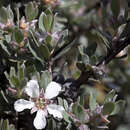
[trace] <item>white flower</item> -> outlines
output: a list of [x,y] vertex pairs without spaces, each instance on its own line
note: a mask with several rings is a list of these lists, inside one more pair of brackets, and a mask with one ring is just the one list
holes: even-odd
[[31,109],[31,113],[33,113],[37,111],[37,113],[33,123],[36,129],[41,129],[45,128],[46,124],[46,118],[44,117],[47,117],[48,113],[52,115],[54,116],[52,117],[63,118],[62,113],[62,112],[64,109],[62,106],[54,104],[50,99],[51,99],[57,96],[61,90],[61,86],[57,83],[52,81],[52,82],[49,83],[46,89],[45,93],[39,91],[39,86],[37,81],[35,80],[31,80],[27,83],[27,87],[25,89],[26,94],[29,96],[30,96],[30,101],[29,101],[22,99],[17,100],[14,104],[14,109],[18,112],[20,112],[24,110],[25,109]]

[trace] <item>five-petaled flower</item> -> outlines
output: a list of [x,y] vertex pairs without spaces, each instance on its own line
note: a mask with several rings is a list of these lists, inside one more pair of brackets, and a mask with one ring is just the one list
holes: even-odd
[[48,113],[52,115],[54,116],[52,117],[63,118],[62,113],[63,110],[64,112],[64,108],[62,106],[54,104],[52,100],[49,100],[57,96],[61,90],[61,86],[57,83],[53,81],[49,83],[45,91],[45,93],[42,92],[44,91],[40,91],[39,88],[38,82],[35,80],[30,80],[27,84],[26,89],[25,87],[25,92],[29,97],[30,95],[30,99],[29,101],[22,99],[17,100],[14,104],[14,107],[17,112],[20,112],[24,110],[25,109],[31,109],[31,114],[37,111],[36,118],[35,116],[34,121],[33,123],[36,129],[41,129],[45,128],[46,124],[46,118],[44,117],[47,117]]

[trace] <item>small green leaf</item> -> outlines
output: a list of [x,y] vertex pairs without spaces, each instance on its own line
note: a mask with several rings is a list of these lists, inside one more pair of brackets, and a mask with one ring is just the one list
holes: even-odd
[[55,130],[57,127],[56,121],[52,118],[51,118],[49,119],[48,120],[48,124],[46,129],[49,130]]
[[42,25],[41,21],[43,21],[43,25],[47,33],[48,32],[52,32],[54,24],[54,17],[50,9],[48,9],[44,12],[42,12],[42,14],[40,16],[40,23],[39,21],[40,28],[43,28]]
[[10,43],[11,41],[11,35],[5,35],[5,39],[7,43]]
[[80,100],[79,101],[80,105],[84,106],[85,102],[85,98],[82,94],[82,96],[80,96]]
[[15,76],[16,76],[16,72],[14,67],[11,67],[10,70],[10,77]]
[[113,90],[111,90],[105,97],[104,103],[106,103],[112,101],[115,95],[115,91]]
[[50,36],[52,35],[47,35],[46,39],[45,40],[47,44],[51,44],[52,37]]
[[27,43],[29,44],[28,45],[29,49],[34,57],[41,62],[45,61],[40,57],[39,50],[39,48],[31,41]]
[[33,40],[37,47],[39,47],[39,43],[37,41],[35,35],[34,37],[34,33],[31,29],[30,31],[30,35],[31,34]]
[[42,59],[42,61],[40,61],[36,59],[33,61],[36,71],[37,70],[39,72],[43,71],[43,67],[45,69],[46,68],[45,63]]
[[63,98],[64,107],[67,112],[68,110],[68,102],[64,99]]
[[8,103],[9,103],[9,102],[4,92],[1,90],[0,93],[1,91],[1,95],[2,95],[4,100]]
[[13,124],[9,124],[9,122],[6,118],[6,120],[2,119],[0,121],[0,130],[16,130]]
[[71,117],[66,111],[64,111],[62,112],[64,120],[68,123],[71,123],[71,119],[70,121]]
[[49,71],[43,71],[41,75],[40,87],[44,89],[45,90],[47,86],[52,80],[51,75]]
[[121,100],[117,101],[115,104],[115,108],[113,112],[110,114],[113,115],[118,114],[123,108],[125,105],[125,101]]
[[21,78],[23,79],[18,82],[20,82],[19,87],[19,88],[23,89],[26,85],[28,81],[29,80],[25,77],[23,78]]
[[47,33],[48,31],[49,33],[49,27],[47,15],[44,13],[43,14],[43,25]]
[[61,97],[58,97],[58,104],[62,106],[63,106],[63,101]]
[[9,46],[5,41],[4,43],[1,39],[0,41],[0,45],[5,52],[10,56],[11,54],[9,50]]
[[90,92],[89,103],[90,110],[93,111],[95,110],[97,106],[96,99],[96,95],[94,93]]
[[41,56],[46,59],[49,59],[50,57],[50,52],[48,48],[45,44],[41,44],[39,48]]
[[11,76],[10,79],[10,81],[13,86],[11,87],[19,88],[20,87],[20,83],[17,77],[15,76]]
[[2,123],[2,130],[8,130],[9,128],[9,121],[7,120],[3,120]]
[[54,20],[53,15],[47,15],[48,23],[49,32],[51,32],[52,29],[53,31],[53,22]]
[[9,74],[8,74],[6,70],[4,73],[7,79],[9,80],[10,78]]
[[18,77],[20,81],[24,78],[24,74],[25,66],[23,63],[21,66],[19,62],[18,65]]
[[51,9],[49,8],[45,10],[45,14],[47,15],[51,15],[52,13]]
[[102,110],[103,114],[104,115],[109,115],[113,112],[115,108],[115,104],[112,102],[109,102],[105,103],[103,107],[103,112]]
[[6,8],[5,7],[1,7],[3,8],[0,8],[0,23],[6,24],[8,21],[8,13]]
[[27,77],[31,77],[29,76],[32,75],[34,72],[35,74],[36,68],[33,66],[29,65],[25,67],[25,71],[23,72],[25,72],[25,76]]
[[25,13],[27,21],[29,21],[29,22],[33,20],[37,17],[38,13],[38,8],[35,2],[33,3],[34,2],[29,2],[25,8]]
[[111,0],[111,9],[113,13],[113,15],[117,18],[120,12],[120,0]]
[[7,8],[8,12],[8,18],[12,20],[13,22],[14,16],[12,9],[10,8],[10,4]]
[[74,113],[77,118],[83,122],[84,122],[85,117],[85,113],[81,105],[80,105],[76,103],[74,105],[73,103],[72,109],[72,113]]
[[16,28],[13,33],[14,40],[18,43],[21,43],[24,39],[24,34],[22,30]]
[[41,29],[44,33],[45,31],[45,29],[43,23],[43,19],[44,13],[42,12],[39,18],[38,25],[40,30]]

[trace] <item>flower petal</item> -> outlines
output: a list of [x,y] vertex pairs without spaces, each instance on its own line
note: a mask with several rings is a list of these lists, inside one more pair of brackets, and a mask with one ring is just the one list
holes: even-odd
[[81,130],[89,130],[87,126],[88,125],[81,124],[78,129]]
[[45,128],[46,124],[46,119],[44,113],[44,111],[40,109],[41,110],[38,110],[35,118],[33,123],[36,129],[41,129]]
[[27,87],[25,89],[25,93],[26,91],[27,95],[33,98],[35,98],[39,97],[39,86],[37,81],[35,80],[31,80],[27,83]]
[[54,117],[63,118],[62,113],[63,110],[64,112],[64,108],[62,106],[54,104],[51,104],[47,106],[47,109],[50,115],[51,113]]
[[61,88],[60,84],[57,83],[53,81],[49,83],[46,89],[45,93],[45,97],[46,99],[50,99],[57,96],[61,90]]
[[31,110],[30,114],[31,112],[31,114],[35,113],[38,109],[35,105]]
[[30,109],[34,107],[34,103],[33,102],[22,99],[17,100],[14,104],[14,109],[18,112],[20,112],[24,110],[25,109]]

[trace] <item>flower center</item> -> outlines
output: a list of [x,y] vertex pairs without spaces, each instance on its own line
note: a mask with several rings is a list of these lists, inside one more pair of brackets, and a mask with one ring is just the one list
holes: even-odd
[[38,98],[35,103],[36,107],[39,109],[45,109],[48,104],[50,104],[50,100],[43,98]]

